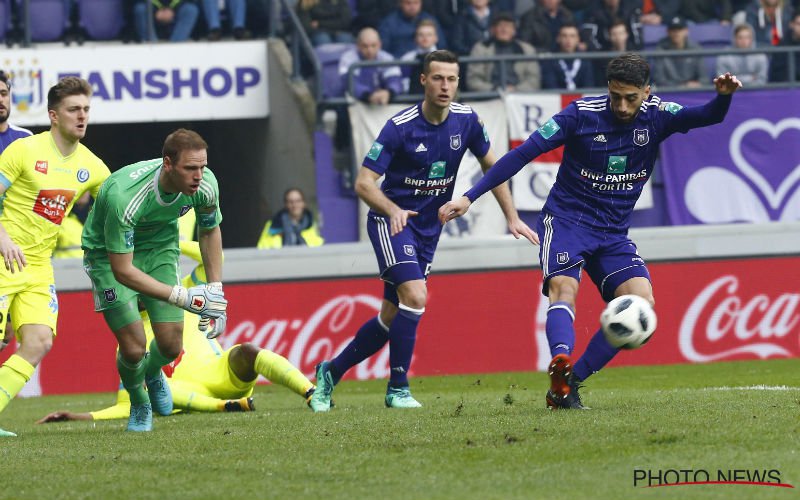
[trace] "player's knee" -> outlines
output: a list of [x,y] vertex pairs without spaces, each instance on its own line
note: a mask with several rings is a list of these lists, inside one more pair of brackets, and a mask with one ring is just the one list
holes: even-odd
[[405,291],[400,297],[400,302],[409,307],[415,309],[423,309],[426,307],[427,297],[427,289],[424,287],[417,287]]
[[250,343],[245,343],[240,345],[236,351],[236,355],[242,358],[247,364],[251,366],[254,364],[257,357],[261,349],[255,345]]

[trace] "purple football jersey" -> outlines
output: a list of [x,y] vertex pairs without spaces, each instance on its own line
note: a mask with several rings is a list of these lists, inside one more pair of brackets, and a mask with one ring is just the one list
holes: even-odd
[[423,237],[438,237],[442,229],[437,214],[439,207],[452,198],[452,189],[461,160],[468,149],[478,158],[485,156],[490,148],[489,136],[477,115],[469,106],[451,102],[448,116],[441,124],[433,125],[425,119],[419,104],[404,110],[388,120],[364,160],[363,165],[379,174],[386,175],[381,187],[385,195],[402,209],[415,211],[420,214],[408,219],[408,225]]

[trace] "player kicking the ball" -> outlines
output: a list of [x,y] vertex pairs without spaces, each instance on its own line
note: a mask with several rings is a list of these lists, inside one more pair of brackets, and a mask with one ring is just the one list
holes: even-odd
[[733,93],[742,86],[737,78],[728,73],[714,79],[717,95],[706,105],[686,108],[650,94],[650,69],[645,59],[635,54],[625,54],[611,61],[607,69],[608,95],[576,100],[545,123],[522,144],[502,157],[475,186],[458,199],[445,204],[438,213],[442,223],[463,215],[474,201],[488,190],[506,181],[539,155],[564,145],[563,159],[555,182],[539,218],[537,230],[541,243],[539,255],[544,277],[542,293],[550,297],[545,330],[553,358],[548,369],[552,385],[546,395],[546,405],[552,409],[565,408],[584,409],[577,390],[581,383],[608,363],[619,352],[609,344],[601,329],[592,337],[585,352],[573,365],[575,303],[582,271],[586,270],[606,302],[618,296],[629,294],[641,296],[654,304],[649,272],[628,234],[632,211],[645,183],[652,173],[660,142],[675,133],[722,122],[729,108]]

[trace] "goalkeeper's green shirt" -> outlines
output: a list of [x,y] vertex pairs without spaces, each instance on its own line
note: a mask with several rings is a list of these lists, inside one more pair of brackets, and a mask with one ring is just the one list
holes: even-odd
[[100,251],[104,253],[128,253],[156,248],[160,249],[174,247],[177,251],[179,244],[178,219],[192,209],[196,211],[199,226],[204,229],[214,228],[223,220],[218,204],[219,193],[217,181],[210,169],[205,168],[199,189],[192,197],[181,193],[164,193],[159,187],[158,182],[162,166],[162,159],[154,159],[129,165],[113,173],[103,184],[85,223],[82,235],[82,248],[87,251]]

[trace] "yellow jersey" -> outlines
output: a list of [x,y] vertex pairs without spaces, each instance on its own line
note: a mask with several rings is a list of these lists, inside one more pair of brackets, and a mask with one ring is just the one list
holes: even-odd
[[74,203],[88,190],[95,197],[102,183],[110,174],[108,166],[81,143],[73,153],[65,157],[60,153],[50,132],[45,132],[15,141],[0,155],[0,183],[7,189],[0,222],[13,240],[22,250],[29,265],[49,262],[54,249],[62,222],[72,209]]

